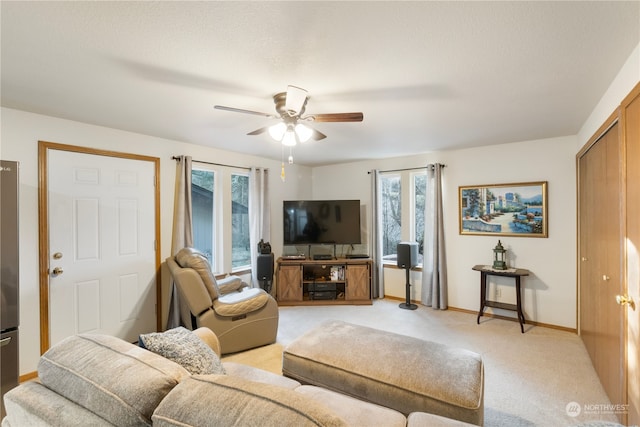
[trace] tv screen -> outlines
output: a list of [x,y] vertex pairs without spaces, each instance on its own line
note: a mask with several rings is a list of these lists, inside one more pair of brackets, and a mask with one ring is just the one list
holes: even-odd
[[361,244],[360,221],[360,200],[305,200],[303,201],[283,201],[283,217],[284,245],[311,244]]

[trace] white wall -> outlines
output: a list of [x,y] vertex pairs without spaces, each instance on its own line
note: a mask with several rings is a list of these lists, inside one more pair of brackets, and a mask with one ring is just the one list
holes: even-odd
[[[317,199],[328,198],[359,198],[367,207],[368,217],[371,212],[371,183],[368,171],[375,168],[383,170],[418,167],[437,162],[446,164],[444,171],[444,201],[445,229],[450,306],[475,311],[479,306],[479,273],[471,270],[474,265],[492,263],[493,250],[498,238],[490,236],[459,235],[458,186],[542,181],[548,181],[549,238],[513,237],[500,238],[506,247],[510,266],[530,269],[533,275],[523,279],[524,289],[523,298],[525,317],[533,321],[570,328],[576,328],[576,309],[575,158],[576,136],[565,137],[427,154],[415,156],[320,167],[313,168],[313,197]],[[400,298],[405,297],[405,273],[401,270],[388,269],[385,273],[385,294]],[[502,292],[499,301],[515,302],[513,279],[499,278],[494,282],[499,284]],[[420,300],[420,273],[411,272],[412,299]],[[513,312],[498,311],[500,315],[514,316]]]
[[281,253],[282,222],[281,213],[282,200],[309,197],[311,173],[309,168],[295,165],[287,167],[287,177],[284,183],[280,180],[280,162],[179,142],[44,116],[6,108],[2,108],[2,126],[0,135],[2,143],[2,159],[20,161],[20,371],[21,375],[35,371],[40,353],[38,258],[38,168],[37,146],[39,140],[151,156],[160,158],[161,220],[161,260],[170,255],[175,171],[175,161],[170,158],[175,155],[191,155],[194,159],[246,167],[255,166],[270,168],[270,188],[272,208],[271,241],[275,254]]
[[[511,237],[502,239],[508,250],[511,265],[532,270],[533,276],[524,279],[524,305],[525,317],[534,321],[571,328],[577,328],[576,227],[576,195],[575,156],[640,80],[640,46],[639,42],[576,136],[529,141],[464,150],[448,151],[407,157],[320,167],[313,170],[313,198],[360,198],[366,206],[367,216],[371,213],[371,186],[367,171],[375,168],[384,170],[414,167],[437,162],[447,164],[444,174],[446,230],[447,260],[449,279],[449,306],[477,311],[479,303],[479,274],[470,270],[471,266],[478,263],[490,263],[496,238],[481,236],[463,236],[458,233],[457,186],[466,185],[548,180],[549,235],[548,239]],[[385,291],[387,295],[405,298],[405,276],[402,270],[386,269],[385,274]],[[509,279],[496,280],[502,291],[500,301],[511,302],[515,296]],[[411,299],[419,300],[421,291],[421,273],[411,272]],[[496,310],[497,314],[513,316],[511,312]],[[371,229],[370,220],[366,227]]]
[[[546,180],[549,184],[549,238],[503,238],[513,265],[531,269],[534,275],[524,279],[524,310],[527,318],[539,322],[572,328],[576,328],[576,294],[575,155],[640,79],[640,48],[639,44],[581,129],[578,135],[537,141],[530,141],[473,149],[431,153],[415,156],[320,167],[312,169],[298,166],[288,167],[286,183],[280,182],[280,162],[215,149],[3,108],[1,110],[0,154],[2,159],[21,161],[20,192],[21,321],[20,372],[24,374],[35,370],[39,353],[40,332],[39,327],[37,172],[37,141],[41,140],[153,156],[161,158],[161,258],[168,257],[170,248],[175,163],[170,156],[182,154],[191,155],[195,159],[244,166],[269,167],[271,172],[272,234],[271,243],[276,256],[282,253],[282,199],[359,198],[366,205],[365,226],[370,230],[370,178],[366,171],[376,168],[383,170],[418,166],[436,162],[445,163],[445,204],[449,283],[449,305],[477,311],[479,295],[479,274],[470,269],[476,263],[490,263],[496,238],[481,236],[462,236],[458,234],[457,186],[466,185]],[[404,299],[404,273],[398,269],[387,273],[386,288],[390,295]],[[420,299],[420,273],[412,273],[412,299]],[[502,299],[510,300],[509,286],[505,280]]]
[[578,134],[578,151],[594,134],[610,115],[614,112],[626,95],[630,93],[633,88],[640,80],[640,42],[633,51],[605,93],[581,128]]

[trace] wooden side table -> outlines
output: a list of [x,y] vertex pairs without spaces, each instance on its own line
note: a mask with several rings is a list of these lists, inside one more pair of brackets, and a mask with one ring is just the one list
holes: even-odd
[[[477,324],[479,324],[480,318],[483,314],[485,307],[490,307],[513,311],[517,311],[518,320],[521,328],[521,332],[524,333],[523,323],[526,324],[522,309],[521,286],[521,277],[529,275],[529,270],[521,269],[494,270],[491,266],[483,265],[475,265],[472,269],[481,273],[480,292],[480,309],[477,318]],[[486,289],[488,275],[510,277],[515,278],[516,296],[516,305],[487,300]]]

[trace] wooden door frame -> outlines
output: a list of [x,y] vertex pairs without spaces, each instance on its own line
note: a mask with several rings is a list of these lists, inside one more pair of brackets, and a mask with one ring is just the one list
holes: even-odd
[[49,317],[50,313],[49,286],[49,237],[48,174],[48,150],[56,150],[126,159],[152,162],[154,166],[155,180],[155,240],[156,244],[155,251],[156,327],[160,331],[162,322],[161,313],[162,301],[160,275],[161,258],[160,237],[160,159],[155,157],[70,145],[44,141],[38,141],[38,210],[39,260],[40,327],[40,348],[41,354],[49,349],[50,343]]

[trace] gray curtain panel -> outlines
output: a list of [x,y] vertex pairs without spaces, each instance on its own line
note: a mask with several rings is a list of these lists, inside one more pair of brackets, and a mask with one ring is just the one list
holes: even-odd
[[371,240],[373,245],[372,249],[374,268],[372,276],[372,298],[380,298],[384,297],[384,268],[383,264],[382,233],[382,213],[381,204],[382,198],[380,182],[380,170],[374,170],[371,172],[372,186],[372,201],[373,235]]
[[261,239],[266,242],[270,242],[270,223],[271,225],[270,211],[269,178],[268,169],[252,167],[249,174],[249,205],[250,239],[251,262],[252,272],[252,287],[259,287],[257,272],[258,243]]
[[[176,255],[178,251],[185,247],[193,247],[192,212],[192,199],[191,186],[192,158],[189,156],[177,156],[174,202],[174,209],[171,252],[172,256]],[[171,292],[167,329],[175,328],[180,325],[180,304],[178,292],[172,279],[170,286]]]
[[447,276],[442,194],[442,171],[445,165],[437,164],[429,164],[427,168],[425,214],[424,259],[423,264],[421,302],[425,305],[437,309],[446,310],[448,305]]

